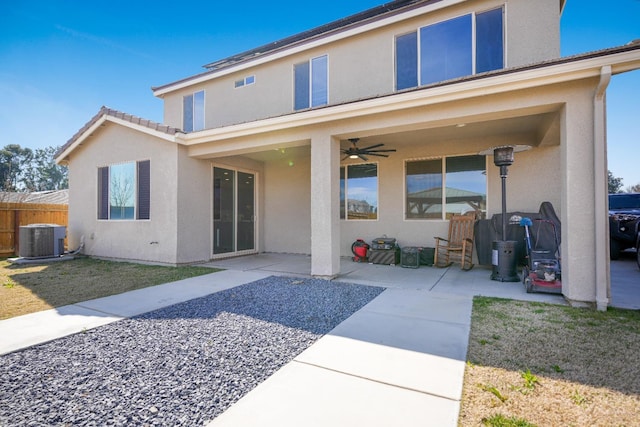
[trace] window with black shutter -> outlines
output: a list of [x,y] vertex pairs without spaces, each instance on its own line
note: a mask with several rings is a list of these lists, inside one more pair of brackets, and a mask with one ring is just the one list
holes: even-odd
[[150,219],[150,160],[142,161],[137,163],[138,171],[138,183],[137,187],[138,191],[138,202],[137,219],[142,220],[146,220]]
[[105,220],[150,220],[150,160],[122,163],[98,168],[98,219]]
[[109,167],[100,167],[98,170],[98,219],[109,219]]

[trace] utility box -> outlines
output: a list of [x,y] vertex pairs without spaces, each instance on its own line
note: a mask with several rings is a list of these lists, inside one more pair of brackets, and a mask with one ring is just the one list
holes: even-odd
[[19,230],[19,256],[23,258],[41,258],[58,257],[64,254],[64,241],[66,234],[66,227],[55,224],[32,224],[25,226],[21,226]]

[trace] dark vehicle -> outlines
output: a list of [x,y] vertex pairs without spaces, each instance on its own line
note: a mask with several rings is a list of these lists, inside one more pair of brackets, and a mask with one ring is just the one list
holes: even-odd
[[609,217],[610,239],[610,258],[614,260],[618,259],[621,251],[637,246],[638,235],[640,223],[640,193],[619,193],[615,194],[609,194]]
[[640,231],[639,231],[637,236],[636,247],[636,260],[639,271],[640,269]]

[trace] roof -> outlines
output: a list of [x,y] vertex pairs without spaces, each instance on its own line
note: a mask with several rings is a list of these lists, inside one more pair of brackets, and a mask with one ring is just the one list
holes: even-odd
[[240,63],[246,62],[269,54],[288,49],[301,44],[355,27],[370,22],[382,19],[388,16],[401,13],[411,9],[441,2],[442,0],[395,0],[355,14],[279,40],[220,60],[209,63],[203,66],[207,71],[173,82],[151,88],[154,92],[213,73]]
[[[216,72],[229,67],[296,46],[305,43],[359,26],[414,9],[441,2],[442,0],[395,0],[337,20],[291,36],[203,65],[207,71],[159,86],[151,87],[154,92],[163,90],[175,85],[187,82]],[[561,14],[567,0],[559,0],[559,9]]]
[[179,133],[181,134],[185,133],[180,129],[145,119],[104,106],[102,106],[97,114],[95,115],[77,132],[55,153],[54,158],[57,158],[67,151],[72,146],[85,137],[88,132],[102,120],[115,119],[130,123],[135,127],[139,127],[163,134],[172,136]]
[[401,9],[406,9],[413,5],[431,4],[439,2],[443,0],[395,0],[369,9],[297,34],[282,39],[211,63],[204,65],[205,68],[212,70],[220,69],[248,59],[304,41],[320,36],[325,35],[336,30],[340,30],[355,24],[359,24],[370,19],[379,17]]
[[49,204],[68,205],[69,192],[67,188],[62,190],[56,190],[44,191],[29,193],[0,192],[0,202],[9,203]]

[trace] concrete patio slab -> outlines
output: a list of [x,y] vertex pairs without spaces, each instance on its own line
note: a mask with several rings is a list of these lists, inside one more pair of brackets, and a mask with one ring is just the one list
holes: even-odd
[[443,427],[456,426],[459,409],[459,403],[451,400],[404,388],[397,387],[293,361],[274,374],[222,414],[209,423],[209,427],[263,426],[296,427],[356,426],[379,427],[397,426],[414,427],[430,425]]
[[472,307],[472,297],[465,295],[443,294],[423,290],[401,289],[394,288],[385,290],[382,294],[364,307],[361,311],[366,311],[403,316],[413,317],[442,322],[457,323],[470,326],[470,315]]

